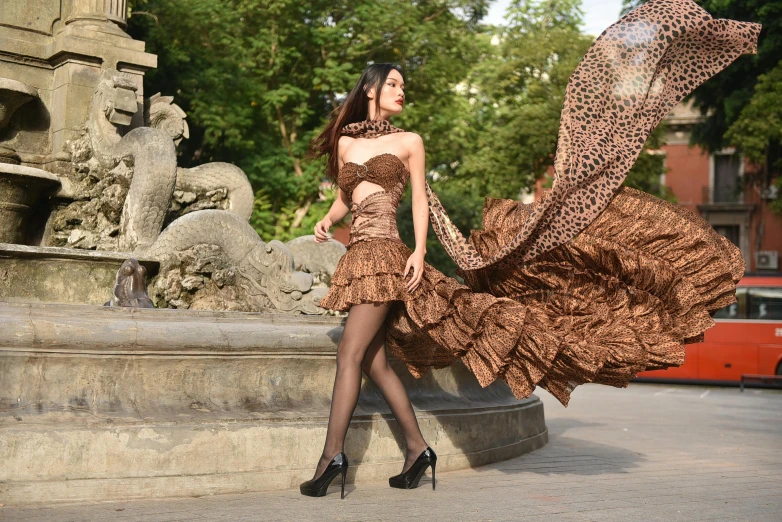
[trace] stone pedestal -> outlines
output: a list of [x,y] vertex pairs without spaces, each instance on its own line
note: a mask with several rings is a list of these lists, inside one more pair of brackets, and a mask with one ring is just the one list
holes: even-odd
[[[311,477],[325,438],[335,366],[336,348],[343,331],[341,318],[244,313],[110,308],[90,306],[0,303],[0,463],[0,497],[6,505],[200,495],[294,488]],[[438,471],[447,471],[509,459],[542,446],[548,441],[541,403],[535,396],[518,402],[503,381],[483,389],[460,362],[415,380],[399,361],[391,360],[413,402],[423,434],[438,454]],[[344,448],[351,462],[348,482],[385,481],[403,465],[404,438],[378,389],[366,377]]]

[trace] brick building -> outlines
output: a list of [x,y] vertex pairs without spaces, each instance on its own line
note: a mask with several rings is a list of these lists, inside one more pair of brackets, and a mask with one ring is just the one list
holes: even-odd
[[758,167],[745,160],[734,148],[728,148],[711,155],[697,146],[689,147],[691,129],[703,116],[686,104],[679,104],[666,118],[666,145],[662,147],[665,157],[665,185],[670,188],[680,204],[698,213],[712,225],[716,231],[725,236],[740,248],[745,258],[747,270],[754,272],[779,271],[778,255],[782,250],[782,215],[772,213],[769,207],[770,200],[780,197],[771,190],[764,190],[744,183],[744,178],[757,171]]

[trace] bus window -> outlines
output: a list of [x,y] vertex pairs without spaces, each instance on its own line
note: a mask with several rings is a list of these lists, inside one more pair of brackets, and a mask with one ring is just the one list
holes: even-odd
[[718,319],[734,319],[738,318],[738,303],[734,303],[718,310],[713,316],[713,318]]
[[722,308],[715,312],[713,316],[714,319],[747,319],[747,288],[742,288],[740,287],[736,289],[736,296],[737,302]]
[[782,319],[782,288],[776,288],[771,287],[767,288],[749,288],[748,305],[750,319],[778,320]]

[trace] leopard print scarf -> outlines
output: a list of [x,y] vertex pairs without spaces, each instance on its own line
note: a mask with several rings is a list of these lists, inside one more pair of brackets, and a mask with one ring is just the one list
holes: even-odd
[[388,134],[399,132],[405,132],[404,130],[393,125],[387,120],[364,120],[357,122],[351,123],[343,126],[341,130],[341,134],[357,138],[376,138]]

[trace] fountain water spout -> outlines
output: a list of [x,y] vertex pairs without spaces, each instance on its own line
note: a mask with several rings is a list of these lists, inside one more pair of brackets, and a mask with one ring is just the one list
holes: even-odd
[[[7,126],[11,118],[18,108],[33,99],[38,97],[37,91],[32,87],[22,82],[5,78],[0,78],[0,133]],[[20,161],[14,150],[9,147],[0,144],[0,163],[8,163],[19,164]]]
[[[20,160],[14,149],[0,143],[0,243],[18,243],[23,241],[25,224],[31,208],[43,191],[60,185],[57,177],[43,170],[20,165]],[[17,109],[26,103],[38,97],[37,91],[32,87],[22,82],[0,77],[0,133],[6,128]]]

